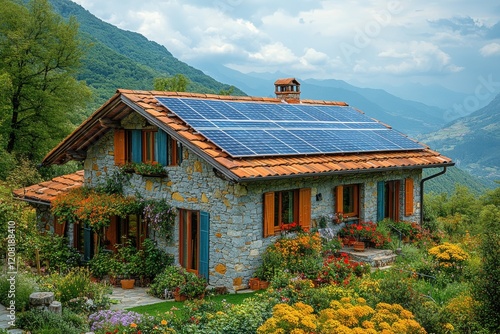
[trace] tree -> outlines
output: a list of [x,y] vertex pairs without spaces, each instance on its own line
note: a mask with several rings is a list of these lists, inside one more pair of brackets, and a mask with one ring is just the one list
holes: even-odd
[[185,92],[189,83],[189,79],[182,74],[176,74],[175,76],[166,78],[154,78],[154,89],[161,91],[166,91]]
[[0,0],[0,72],[1,84],[5,90],[0,95],[0,122],[3,141],[2,146],[9,153],[21,154],[32,160],[40,159],[51,148],[67,135],[74,126],[68,119],[69,114],[83,107],[90,97],[90,91],[85,84],[76,80],[76,75],[86,46],[77,38],[78,26],[75,19],[71,19],[67,22],[53,12],[47,0],[31,0],[26,7],[11,0]]

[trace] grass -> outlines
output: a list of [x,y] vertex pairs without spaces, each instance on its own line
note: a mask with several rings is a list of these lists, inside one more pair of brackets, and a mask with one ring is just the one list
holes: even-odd
[[[183,306],[184,302],[168,301],[157,303],[154,304],[139,306],[127,309],[127,310],[132,311],[143,314],[148,314],[154,316],[167,312],[172,311],[179,315],[183,312]],[[235,305],[240,304],[247,298],[254,296],[256,292],[250,292],[246,293],[239,293],[209,296],[204,299],[217,303],[222,303],[222,301]]]

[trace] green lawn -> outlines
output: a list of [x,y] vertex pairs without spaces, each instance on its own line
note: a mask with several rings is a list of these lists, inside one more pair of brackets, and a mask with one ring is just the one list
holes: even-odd
[[[182,312],[184,302],[167,301],[154,304],[135,307],[126,310],[137,312],[143,314],[147,314],[155,316],[167,312],[172,311],[178,314]],[[246,293],[236,293],[221,295],[209,296],[204,299],[218,303],[222,303],[222,301],[232,304],[240,304],[245,299],[254,296],[256,292],[250,292]]]

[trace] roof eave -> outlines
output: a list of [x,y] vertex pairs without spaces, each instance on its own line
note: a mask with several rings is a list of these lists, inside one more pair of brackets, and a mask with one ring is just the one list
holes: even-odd
[[368,173],[385,172],[398,170],[421,169],[428,168],[451,167],[455,165],[454,161],[453,162],[445,163],[429,165],[396,166],[390,167],[384,167],[369,169],[361,169],[345,170],[325,172],[313,173],[304,173],[289,175],[276,175],[259,177],[237,178],[234,182],[240,183],[244,183],[262,181],[285,179],[297,178],[310,177],[319,177],[337,175],[347,174]]

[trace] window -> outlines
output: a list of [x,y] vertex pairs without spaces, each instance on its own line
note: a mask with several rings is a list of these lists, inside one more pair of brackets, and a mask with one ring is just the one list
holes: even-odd
[[164,166],[172,166],[179,165],[182,161],[182,145],[161,129],[157,130],[148,129],[140,130],[136,129],[132,130],[116,129],[114,135],[114,159],[116,165],[122,165],[129,162],[133,162],[138,163],[142,162],[147,163],[153,163],[157,162]]
[[105,236],[104,244],[107,249],[116,251],[115,244],[123,244],[126,242],[130,242],[130,244],[138,249],[140,249],[144,240],[148,234],[148,229],[147,225],[142,219],[141,215],[129,215],[128,217],[122,218],[116,216],[112,217],[110,226],[106,228],[104,236]]
[[359,218],[359,187],[358,183],[353,185],[347,185],[337,186],[335,191],[336,201],[336,213],[342,213],[345,218]]
[[[379,221],[387,218],[398,222],[401,218],[400,211],[404,209],[404,216],[410,216],[414,214],[414,182],[412,178],[408,178],[404,180],[404,189],[402,189],[402,180],[381,181],[377,183],[377,220]],[[400,192],[404,190],[404,196],[402,196]],[[404,206],[400,203],[404,199]]]
[[265,237],[274,235],[280,232],[284,224],[288,224],[294,222],[299,224],[304,230],[308,230],[310,226],[311,206],[311,191],[308,187],[307,188],[299,189],[274,192],[268,192],[264,194],[263,221],[264,221],[263,228]]
[[180,234],[179,261],[182,267],[191,272],[198,273],[199,255],[200,222],[199,211],[184,210],[183,209],[179,211],[179,216],[180,220],[179,229]]
[[142,133],[142,162],[148,163],[152,163],[156,162],[155,149],[155,145],[156,131],[148,130],[143,130]]

